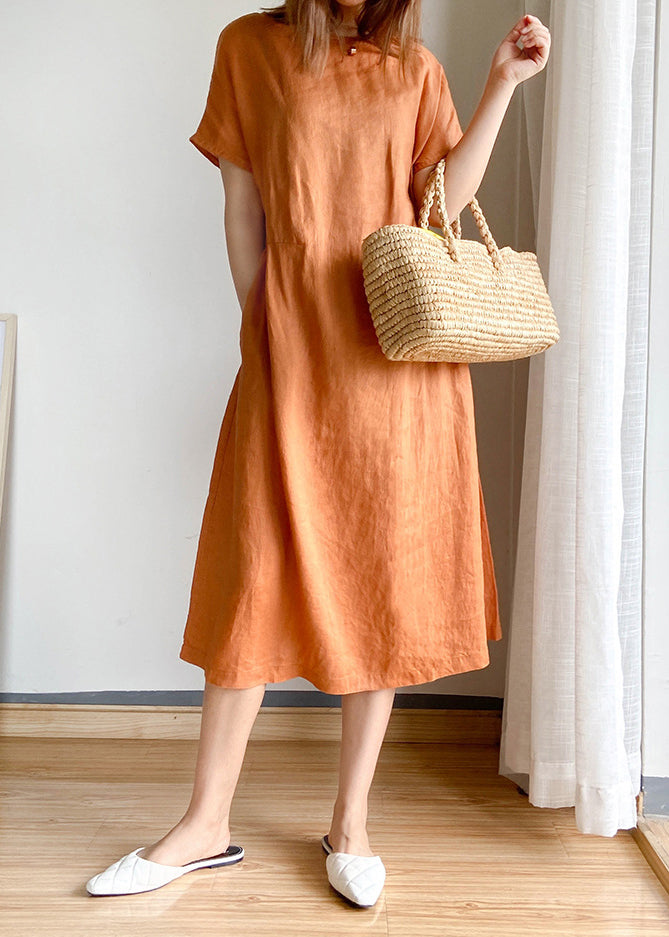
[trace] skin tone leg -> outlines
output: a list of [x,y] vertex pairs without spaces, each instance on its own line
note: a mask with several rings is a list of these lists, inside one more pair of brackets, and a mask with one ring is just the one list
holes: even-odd
[[[141,857],[169,865],[182,865],[223,852],[230,843],[229,821],[231,804],[241,769],[250,733],[265,692],[265,683],[248,689],[223,688],[205,682],[200,736],[191,801],[183,817],[164,837],[139,852]],[[334,851],[373,856],[366,829],[368,796],[395,695],[395,688],[342,694],[342,730],[338,792],[328,836]]]
[[[229,817],[231,804],[241,769],[250,733],[265,692],[265,684],[246,689],[224,688],[205,682],[200,736],[193,789],[189,806],[181,819],[164,837],[139,852],[141,857],[169,865],[182,865],[223,852],[230,843]],[[366,830],[368,796],[395,695],[395,688],[342,694],[342,729],[338,793],[329,832],[329,840],[334,850],[369,856],[373,855]]]
[[339,773],[339,786],[328,837],[333,850],[368,856],[375,855],[369,843],[366,827],[368,795],[394,700],[395,688],[385,688],[379,690],[358,692],[342,695],[342,732]]
[[180,821],[161,839],[140,851],[141,857],[167,865],[182,865],[223,852],[230,843],[229,815],[231,803],[241,769],[250,733],[265,692],[265,684],[243,689],[221,687],[205,682],[200,735],[193,790],[189,806]]

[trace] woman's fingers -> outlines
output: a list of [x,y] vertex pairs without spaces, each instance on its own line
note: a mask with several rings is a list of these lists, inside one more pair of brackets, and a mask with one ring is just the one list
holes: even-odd
[[521,35],[523,28],[531,24],[530,22],[538,19],[528,14],[519,19],[515,25],[511,29],[505,38],[505,40],[515,42]]
[[523,42],[527,39],[535,39],[540,36],[546,39],[550,36],[548,29],[542,26],[540,27],[530,27],[527,32],[521,32],[520,37]]
[[526,14],[521,17],[504,38],[495,52],[491,65],[491,73],[517,84],[530,78],[544,67],[548,59],[551,39],[550,32],[540,19],[532,14]]
[[549,36],[549,32],[546,26],[535,16],[531,14],[526,14],[518,20],[516,24],[511,29],[504,40],[515,43],[519,38],[524,44],[526,39],[535,38],[539,35]]
[[548,29],[538,18],[528,14],[523,20],[531,20],[521,28],[519,37],[524,49],[529,48],[535,48],[541,57],[548,48],[550,44],[550,33]]
[[543,25],[541,21],[538,17],[531,14],[527,14],[521,18],[520,22],[523,27],[539,26]]
[[524,18],[517,23],[513,26],[505,38],[506,41],[510,41],[515,42],[520,37],[522,28],[524,24]]

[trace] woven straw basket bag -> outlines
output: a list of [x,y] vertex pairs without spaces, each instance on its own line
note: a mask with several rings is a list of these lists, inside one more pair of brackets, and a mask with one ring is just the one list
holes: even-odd
[[[389,224],[374,231],[362,240],[362,263],[365,291],[378,340],[385,356],[391,360],[465,362],[481,362],[517,359],[540,353],[559,340],[559,328],[535,254],[529,251],[517,252],[508,246],[498,249],[475,197],[468,203],[484,242],[462,239],[459,215],[449,226],[446,214],[444,188],[444,156],[429,175],[419,215],[419,225]],[[445,237],[429,230],[428,218],[435,195]]]

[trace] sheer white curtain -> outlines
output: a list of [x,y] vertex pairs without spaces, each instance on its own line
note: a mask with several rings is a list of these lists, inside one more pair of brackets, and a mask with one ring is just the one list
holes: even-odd
[[[533,181],[537,226],[537,252],[561,329],[560,342],[530,361],[527,417],[517,555],[508,648],[499,773],[519,783],[536,807],[575,806],[576,826],[581,832],[606,836],[636,826],[636,802],[641,776],[642,492],[645,427],[655,11],[656,0],[546,0],[526,6],[550,26],[553,42],[546,71],[541,152],[530,160],[541,172]],[[538,78],[524,89],[529,141],[536,139],[536,93],[543,88]]]

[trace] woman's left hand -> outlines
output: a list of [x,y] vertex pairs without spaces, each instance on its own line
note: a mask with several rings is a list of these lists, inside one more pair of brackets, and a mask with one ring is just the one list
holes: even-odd
[[[551,37],[549,30],[536,16],[527,13],[517,22],[498,47],[493,57],[490,70],[490,77],[504,80],[516,85],[532,77],[544,68],[549,56]],[[524,49],[517,48],[516,42],[520,39]]]

